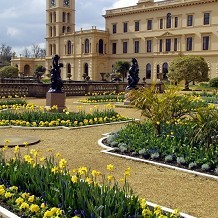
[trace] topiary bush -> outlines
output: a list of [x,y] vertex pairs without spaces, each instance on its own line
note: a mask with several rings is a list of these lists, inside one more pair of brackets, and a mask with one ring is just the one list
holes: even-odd
[[17,67],[10,66],[6,66],[0,69],[0,77],[3,78],[14,78],[18,77],[18,71],[19,71]]
[[214,78],[209,81],[209,86],[211,87],[218,88],[218,77]]

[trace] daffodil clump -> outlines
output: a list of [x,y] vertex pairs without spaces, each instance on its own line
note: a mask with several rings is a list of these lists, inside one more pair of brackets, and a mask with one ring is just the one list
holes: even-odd
[[100,103],[117,102],[123,102],[125,98],[125,94],[124,92],[116,93],[115,91],[110,93],[106,92],[101,94],[102,93],[88,93],[87,98],[82,100],[80,100],[80,102],[87,103]]
[[17,96],[16,96],[13,98],[12,96],[8,96],[7,99],[5,96],[1,96],[3,97],[0,97],[0,111],[3,110],[7,109],[11,109],[20,108],[27,105],[27,103],[24,97],[20,98]]
[[54,127],[59,126],[74,127],[90,125],[122,121],[128,120],[128,118],[123,117],[114,110],[113,106],[109,104],[104,106],[106,107],[102,110],[99,110],[97,106],[92,109],[90,109],[90,113],[86,113],[80,106],[79,112],[70,112],[66,110],[62,113],[57,112],[57,105],[47,109],[49,111],[45,111],[44,107],[37,107],[32,104],[27,104],[26,106],[20,107],[11,108],[11,110],[0,111],[0,126],[7,126],[11,125],[14,126],[37,127]]
[[176,218],[180,217],[179,213],[176,209],[173,213],[166,213],[159,207],[152,208],[148,206],[145,199],[142,199],[135,195],[129,186],[127,180],[132,172],[129,166],[117,180],[113,174],[117,168],[111,164],[106,165],[107,173],[103,174],[97,170],[92,170],[82,166],[75,169],[69,170],[67,161],[58,153],[54,155],[45,157],[41,156],[42,152],[32,149],[26,155],[21,156],[19,146],[14,147],[14,157],[7,161],[4,157],[9,148],[6,146],[1,150],[0,159],[0,199],[9,205],[14,211],[27,217],[35,218],[60,217],[75,217],[91,217],[95,218],[100,217],[104,218],[113,217],[118,217],[171,218]]

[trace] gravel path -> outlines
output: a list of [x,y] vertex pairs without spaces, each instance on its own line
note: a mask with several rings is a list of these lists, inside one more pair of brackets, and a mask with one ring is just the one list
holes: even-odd
[[[100,171],[107,174],[106,167],[107,164],[112,164],[116,167],[114,174],[117,179],[122,178],[124,170],[128,167],[131,167],[131,175],[129,179],[131,186],[135,192],[149,201],[164,206],[171,208],[177,208],[182,212],[198,217],[207,218],[218,218],[218,181],[188,174],[147,164],[124,159],[101,153],[101,148],[97,143],[98,139],[101,138],[102,134],[117,130],[126,125],[124,124],[117,124],[115,125],[106,125],[97,127],[76,129],[77,130],[66,130],[62,129],[58,130],[26,130],[9,128],[11,129],[0,129],[1,136],[13,135],[18,136],[26,136],[24,135],[39,137],[41,141],[37,144],[31,146],[31,148],[38,149],[44,153],[47,152],[48,148],[52,149],[54,153],[60,152],[63,157],[68,161],[69,168],[72,169],[82,166],[86,166]],[[117,108],[115,109],[124,116],[140,118],[140,112],[135,109]],[[78,105],[74,103],[78,98],[76,97],[67,98],[66,105],[72,110],[77,110]],[[45,99],[28,99],[28,101],[40,105],[45,105]],[[85,105],[84,107],[87,111],[91,106]],[[22,152],[26,152],[26,148],[22,148]]]

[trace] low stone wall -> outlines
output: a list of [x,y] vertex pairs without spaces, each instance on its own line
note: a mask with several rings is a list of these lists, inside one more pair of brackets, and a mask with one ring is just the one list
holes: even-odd
[[[87,82],[68,82],[70,83],[65,82],[63,87],[63,91],[65,92],[67,96],[84,96],[93,93],[115,92],[118,93],[124,91],[127,85],[126,83],[119,83],[93,82],[95,83],[90,82],[86,83]],[[19,95],[17,96],[35,97],[42,98],[46,97],[46,93],[49,89],[50,88],[50,84],[37,83],[0,83],[0,96],[12,96]],[[160,84],[156,84],[157,89],[159,92],[163,92],[163,85],[162,83]],[[147,83],[145,87],[151,86]],[[144,84],[139,84],[139,86],[144,86]]]

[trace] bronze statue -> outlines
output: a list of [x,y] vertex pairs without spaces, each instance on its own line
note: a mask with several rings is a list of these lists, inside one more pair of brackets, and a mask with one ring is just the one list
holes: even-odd
[[53,69],[52,67],[50,74],[51,72],[51,87],[48,92],[53,92],[58,93],[62,92],[63,82],[61,78],[61,69],[59,69],[63,67],[63,64],[62,63],[58,63],[60,58],[57,54],[55,56],[54,54],[53,61]]
[[129,70],[128,79],[127,77],[128,83],[128,84],[126,88],[127,90],[136,89],[137,89],[137,85],[139,81],[139,75],[138,77],[139,72],[139,69],[137,60],[134,58],[132,58],[132,64]]

